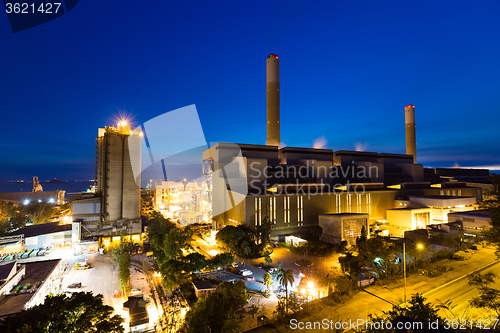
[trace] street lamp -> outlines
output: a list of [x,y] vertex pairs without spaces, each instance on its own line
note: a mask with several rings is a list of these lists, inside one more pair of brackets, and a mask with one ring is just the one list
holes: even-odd
[[[406,277],[406,255],[405,246],[406,242],[404,240],[403,243],[403,252],[404,270],[404,303],[406,308],[407,297],[406,286],[407,288]],[[422,244],[417,244],[417,246],[416,246],[419,250],[424,248]]]

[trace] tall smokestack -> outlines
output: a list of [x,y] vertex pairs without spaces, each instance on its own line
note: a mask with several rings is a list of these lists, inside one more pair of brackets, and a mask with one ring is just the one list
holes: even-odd
[[279,81],[279,62],[278,55],[272,54],[267,57],[266,75],[267,73],[267,140],[266,144],[272,146],[277,146],[281,149],[280,130],[280,94],[279,90],[280,86]]
[[417,163],[416,154],[416,137],[415,114],[415,105],[407,105],[405,108],[405,117],[406,139],[406,154],[413,156],[413,163],[415,164]]

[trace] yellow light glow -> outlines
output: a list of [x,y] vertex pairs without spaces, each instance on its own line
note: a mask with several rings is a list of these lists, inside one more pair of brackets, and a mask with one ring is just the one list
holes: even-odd
[[125,127],[127,124],[127,122],[125,121],[121,121],[120,124],[121,127]]
[[112,236],[112,241],[115,242],[119,242],[120,240],[120,236],[114,236],[113,238]]
[[308,288],[311,288],[309,289],[314,288],[314,283],[311,281],[310,280],[307,284]]
[[208,238],[208,243],[211,245],[216,245],[217,243],[216,238],[216,234],[219,232],[215,230],[211,230],[211,234],[209,240]]
[[421,244],[417,244],[417,248],[420,249],[424,248],[423,247],[423,245]]

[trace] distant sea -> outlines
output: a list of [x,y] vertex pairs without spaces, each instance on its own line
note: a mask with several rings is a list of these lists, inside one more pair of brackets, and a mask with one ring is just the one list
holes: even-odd
[[[48,191],[65,190],[66,192],[65,196],[67,197],[72,194],[79,193],[88,189],[93,183],[86,181],[84,182],[80,181],[76,182],[74,181],[72,182],[50,183],[40,183],[44,191]],[[31,192],[33,188],[33,184],[30,182],[19,183],[15,182],[6,182],[0,181],[0,192]]]

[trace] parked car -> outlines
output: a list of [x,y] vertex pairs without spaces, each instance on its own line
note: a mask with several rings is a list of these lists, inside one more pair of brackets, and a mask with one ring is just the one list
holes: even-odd
[[244,279],[248,281],[253,281],[254,279],[254,277],[252,276],[245,276]]
[[250,270],[246,269],[243,269],[239,271],[239,274],[243,276],[248,276],[252,275],[252,272]]
[[68,288],[73,289],[77,289],[82,288],[82,283],[80,282],[76,282],[78,283],[75,283],[68,285]]
[[77,263],[74,267],[74,269],[83,270],[92,268],[91,267],[88,263],[84,262],[80,262],[82,263]]
[[271,274],[278,271],[278,269],[274,267],[269,267],[268,270],[269,273]]
[[142,293],[141,290],[137,289],[131,289],[130,294],[131,296],[136,295],[138,295]]

